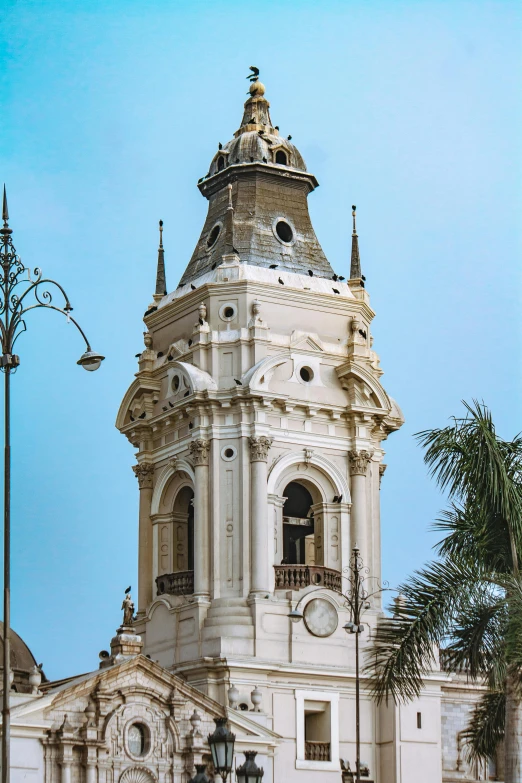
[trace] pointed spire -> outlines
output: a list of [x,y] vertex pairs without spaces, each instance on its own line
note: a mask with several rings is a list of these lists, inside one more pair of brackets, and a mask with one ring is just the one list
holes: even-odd
[[2,218],[5,224],[7,225],[9,218],[8,208],[5,183],[4,182],[3,191],[3,199]]
[[352,237],[351,259],[350,276],[350,280],[361,279],[362,276],[358,241],[358,237],[356,229],[356,206],[352,205],[353,228]]
[[164,256],[164,251],[162,239],[163,227],[163,221],[159,220],[159,231],[160,237],[159,241],[157,269],[155,293],[154,298],[161,298],[167,294],[166,278]]
[[225,217],[225,240],[224,255],[237,255],[234,245],[234,210],[232,200],[232,184],[229,183],[227,187],[228,191],[228,206]]

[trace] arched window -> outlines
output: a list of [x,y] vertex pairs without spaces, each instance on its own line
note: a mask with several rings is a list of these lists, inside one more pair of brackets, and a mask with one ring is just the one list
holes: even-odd
[[223,156],[219,156],[217,162],[217,170],[219,171],[223,170],[225,163],[224,157]]
[[287,165],[287,157],[286,153],[282,150],[278,150],[276,153],[275,160],[276,164],[285,165]]
[[286,499],[283,509],[283,563],[296,564],[315,564],[314,533],[314,521],[311,509],[313,498],[305,486],[297,482],[290,482],[286,487],[283,494]]
[[193,503],[194,493],[192,487],[184,486],[177,494],[174,504],[173,513],[174,535],[174,557],[173,572],[188,571],[194,570],[194,507]]

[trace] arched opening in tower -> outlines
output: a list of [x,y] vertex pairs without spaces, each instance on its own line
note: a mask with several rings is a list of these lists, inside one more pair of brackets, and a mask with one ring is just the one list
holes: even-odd
[[287,156],[285,152],[279,149],[276,153],[275,160],[276,164],[283,165],[287,165]]
[[174,503],[173,511],[174,529],[174,555],[173,572],[188,571],[193,571],[194,567],[194,492],[191,486],[186,486],[181,488],[176,497]]
[[301,483],[293,481],[286,486],[283,494],[286,499],[283,509],[283,563],[315,565],[314,519],[312,510],[313,499],[307,488]]

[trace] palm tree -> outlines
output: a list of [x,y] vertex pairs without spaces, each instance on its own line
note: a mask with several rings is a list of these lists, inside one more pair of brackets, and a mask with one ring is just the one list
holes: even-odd
[[471,679],[485,684],[488,688],[474,710],[465,735],[469,760],[494,756],[500,742],[504,738],[506,783],[522,783],[522,584],[519,571],[522,543],[522,437],[507,442],[497,436],[490,412],[484,405],[475,402],[466,406],[466,416],[453,419],[452,426],[418,433],[418,440],[425,449],[425,461],[440,487],[448,492],[450,505],[435,526],[446,535],[436,547],[439,558],[409,578],[399,589],[402,597],[395,601],[394,616],[381,618],[366,669],[371,673],[372,691],[377,701],[408,701],[420,695],[424,677],[435,667],[434,646],[441,648],[441,660],[446,670],[465,674]]

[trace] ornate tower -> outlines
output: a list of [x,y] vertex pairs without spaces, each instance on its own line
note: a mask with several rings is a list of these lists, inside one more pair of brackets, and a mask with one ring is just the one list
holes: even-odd
[[[209,203],[207,218],[193,254],[176,290],[167,294],[161,241],[154,301],[145,314],[145,349],[139,358],[139,370],[122,403],[116,424],[137,450],[136,474],[140,488],[138,633],[144,638],[145,652],[220,702],[251,709],[249,693],[257,687],[254,710],[284,741],[278,750],[282,780],[302,779],[296,769],[317,773],[306,780],[339,780],[339,757],[353,758],[353,733],[345,735],[339,717],[353,698],[353,651],[342,628],[345,609],[337,591],[355,541],[374,576],[380,576],[379,482],[384,471],[382,441],[402,424],[402,413],[382,387],[378,356],[373,350],[370,327],[373,315],[361,270],[354,212],[350,279],[346,283],[327,261],[310,221],[307,199],[318,184],[296,147],[273,126],[263,84],[253,80],[240,127],[230,142],[219,148],[198,188]],[[298,626],[291,625],[287,614],[300,598],[304,607],[315,598],[336,611]],[[362,734],[368,750],[362,755],[375,770],[377,752],[373,730]],[[370,618],[380,610],[377,604],[369,609]],[[373,707],[365,704],[370,724]]]

